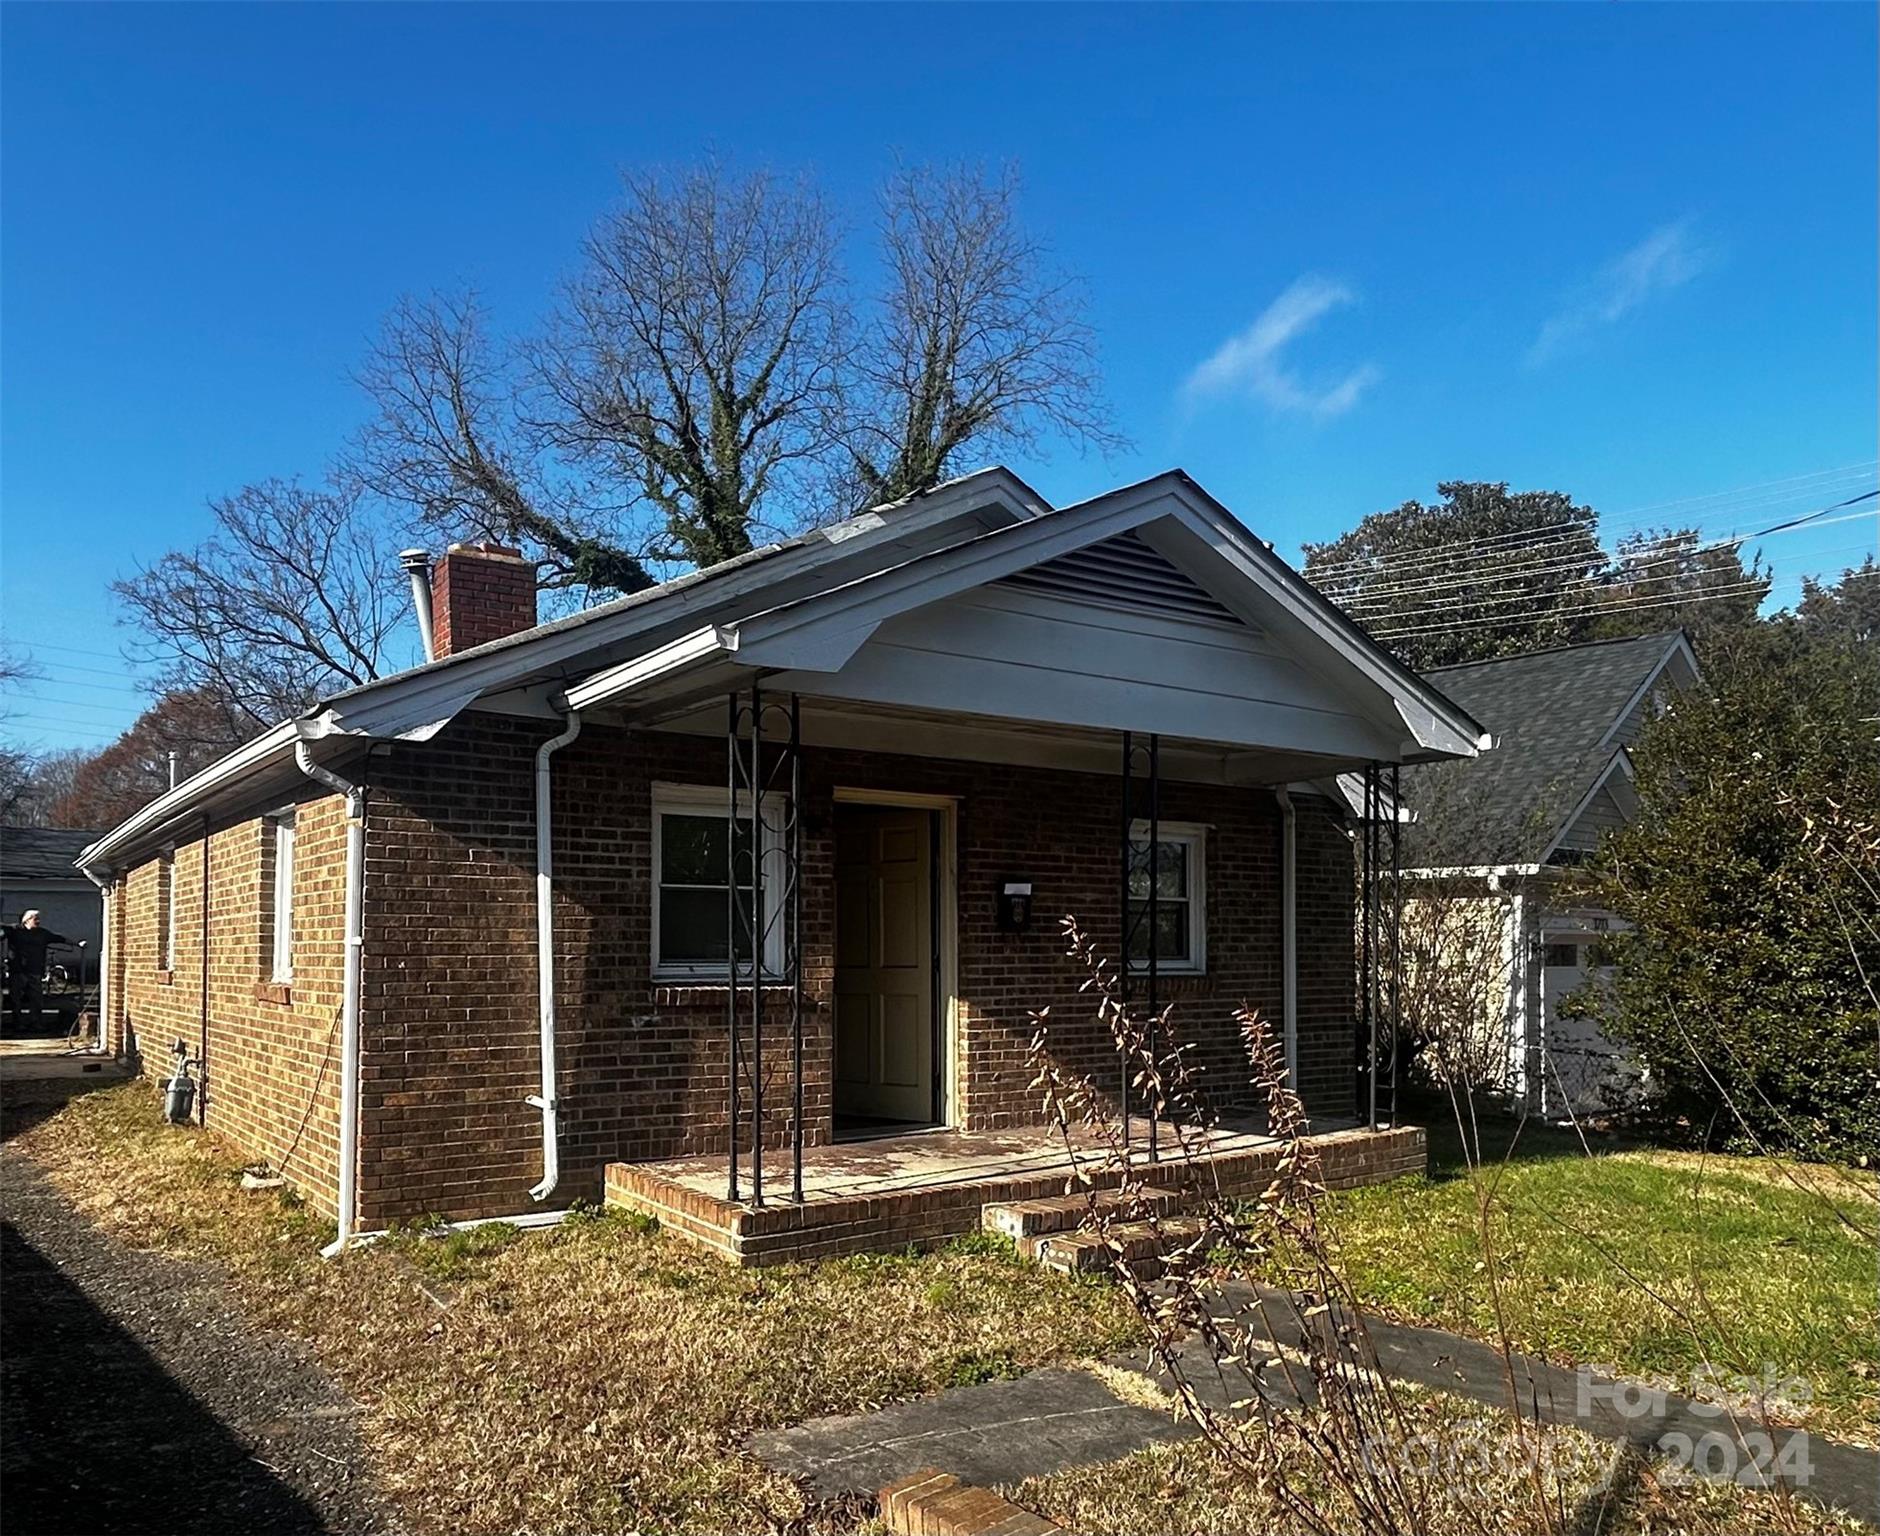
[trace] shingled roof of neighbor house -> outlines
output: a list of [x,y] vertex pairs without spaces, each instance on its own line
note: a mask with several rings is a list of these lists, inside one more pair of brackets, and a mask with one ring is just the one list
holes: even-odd
[[1479,757],[1406,771],[1404,794],[1420,818],[1408,837],[1412,865],[1482,865],[1542,861],[1624,753],[1618,729],[1657,675],[1675,656],[1692,657],[1682,630],[1644,636],[1600,641],[1430,670],[1424,675],[1496,736],[1496,749]]
[[81,851],[101,835],[97,831],[62,829],[8,825],[0,829],[0,877],[9,880],[47,879],[69,881],[79,877],[73,863]]

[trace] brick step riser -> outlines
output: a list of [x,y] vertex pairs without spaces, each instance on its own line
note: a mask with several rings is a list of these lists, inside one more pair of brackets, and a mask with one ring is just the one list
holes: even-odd
[[[1113,1266],[1113,1251],[1097,1233],[1047,1234],[1021,1240],[1018,1245],[1020,1255],[1064,1274],[1106,1274]],[[1193,1222],[1169,1222],[1160,1233],[1139,1224],[1127,1224],[1127,1229],[1112,1233],[1119,1240],[1123,1261],[1138,1274],[1159,1272],[1164,1254],[1169,1248],[1186,1246],[1199,1230]]]
[[[982,1229],[1020,1242],[1029,1238],[1075,1231],[1090,1210],[1090,1199],[1083,1194],[1038,1200],[987,1204],[982,1211]],[[1169,1190],[1146,1190],[1135,1204],[1145,1214],[1169,1215],[1179,1210],[1187,1203],[1180,1192]],[[1114,1214],[1126,1204],[1110,1193],[1097,1195],[1098,1208]]]

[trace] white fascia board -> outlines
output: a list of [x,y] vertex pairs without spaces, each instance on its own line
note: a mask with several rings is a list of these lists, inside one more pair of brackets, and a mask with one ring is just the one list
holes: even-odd
[[1133,528],[1155,515],[1143,501],[1127,500],[1105,509],[1101,500],[1043,515],[1026,523],[990,532],[945,550],[930,553],[742,620],[739,628],[752,652],[836,618],[843,629],[878,623],[896,615],[968,590]]
[[1396,703],[1397,724],[1409,730],[1415,747],[1442,757],[1472,757],[1491,743],[1487,733],[1460,709],[1368,641],[1315,590],[1181,475],[1171,473],[899,565],[741,622],[747,657],[761,656],[772,643],[834,620],[844,628],[873,624],[1131,530],[1143,530],[1146,541],[1157,544],[1148,526],[1171,519],[1223,559],[1231,570],[1292,616],[1303,631]]
[[664,600],[635,603],[593,621],[532,636],[479,655],[429,663],[329,700],[319,715],[282,723],[164,794],[82,852],[75,862],[82,869],[102,868],[123,849],[257,771],[291,755],[295,741],[336,736],[413,741],[428,740],[482,695],[507,689],[541,671],[563,665],[681,617],[695,594],[701,606],[722,609],[810,569],[838,550],[844,554],[877,541],[887,546],[962,517],[1003,518],[1010,527],[1050,513],[1050,506],[1010,470],[997,468],[970,473],[904,503],[905,511],[883,508],[862,515],[740,571],[675,591]]
[[105,870],[114,854],[194,808],[196,804],[217,792],[232,788],[256,772],[290,756],[298,740],[320,734],[309,721],[291,720],[275,727],[167,791],[77,855],[75,866],[84,871]]
[[711,624],[645,654],[600,671],[565,690],[568,708],[578,711],[614,704],[651,683],[665,680],[703,662],[734,656],[740,646],[737,631]]
[[1542,864],[1526,863],[1459,866],[1434,866],[1403,869],[1404,878],[1417,879],[1466,878],[1477,879],[1536,876],[1543,872]]
[[[682,618],[690,607],[722,614],[749,598],[761,603],[763,591],[812,569],[837,551],[843,556],[877,542],[888,547],[961,517],[1001,516],[1009,529],[1049,513],[1049,505],[1007,469],[977,471],[920,496],[892,517],[874,511],[822,531],[823,536],[751,565],[749,569],[676,590],[664,600],[632,604],[611,615],[564,629],[554,629],[484,654],[429,664],[329,702],[328,711],[344,731],[384,739],[425,740],[483,694],[503,690],[541,671],[562,667],[579,668],[581,658]],[[990,535],[975,531],[960,542],[973,543]]]
[[[1275,552],[1202,494],[1188,493],[1186,483],[1177,482],[1178,523],[1271,600],[1320,643],[1390,699],[1400,721],[1418,747],[1445,757],[1470,758],[1493,747],[1492,736],[1461,708],[1378,646]],[[1151,535],[1145,539],[1166,555],[1172,553]]]
[[1596,745],[1599,749],[1611,745],[1618,732],[1674,661],[1681,662],[1680,670],[1686,674],[1680,683],[1680,687],[1688,687],[1702,677],[1695,653],[1681,630],[1675,635],[1662,656],[1615,717]]
[[1545,864],[1585,814],[1602,789],[1610,785],[1628,816],[1636,813],[1638,798],[1633,783],[1633,770],[1628,751],[1620,748],[1582,796],[1572,812],[1561,823],[1555,835],[1541,855],[1541,863]]
[[[1363,787],[1363,776],[1361,772],[1344,772],[1329,780],[1317,780],[1291,786],[1301,792],[1314,791],[1329,799],[1341,800],[1355,817],[1362,819],[1364,802]],[[1419,818],[1408,804],[1401,803],[1396,806],[1394,819],[1401,825],[1414,824]],[[1389,788],[1380,783],[1379,792],[1385,802],[1389,801]],[[1384,820],[1393,819],[1387,815]]]

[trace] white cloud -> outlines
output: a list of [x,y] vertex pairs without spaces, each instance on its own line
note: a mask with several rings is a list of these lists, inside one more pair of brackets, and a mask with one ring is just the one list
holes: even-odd
[[1593,333],[1613,325],[1657,295],[1684,285],[1702,269],[1709,254],[1693,235],[1688,219],[1659,227],[1604,268],[1568,305],[1544,323],[1528,353],[1529,364],[1537,365]]
[[1248,328],[1229,339],[1191,373],[1182,386],[1182,398],[1191,402],[1214,396],[1248,393],[1276,410],[1332,418],[1350,410],[1380,375],[1380,369],[1367,361],[1335,382],[1313,388],[1285,366],[1282,354],[1287,345],[1333,310],[1354,303],[1357,297],[1348,287],[1320,277],[1306,276],[1291,284]]

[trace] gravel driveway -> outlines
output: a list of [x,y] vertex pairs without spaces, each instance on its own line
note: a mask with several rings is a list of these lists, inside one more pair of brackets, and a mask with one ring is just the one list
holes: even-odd
[[356,1408],[313,1361],[278,1339],[256,1336],[228,1303],[216,1268],[127,1249],[74,1211],[30,1160],[8,1147],[0,1150],[0,1284],[5,1288],[0,1313],[0,1526],[9,1536],[210,1533],[394,1533],[402,1529],[375,1491],[355,1426]]

